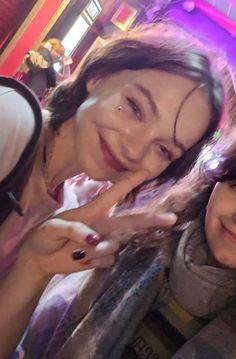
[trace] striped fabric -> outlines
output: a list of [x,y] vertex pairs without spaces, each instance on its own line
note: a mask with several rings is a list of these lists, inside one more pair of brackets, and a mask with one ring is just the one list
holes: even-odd
[[155,309],[148,313],[139,327],[136,333],[123,353],[122,359],[131,359],[135,358],[146,359],[166,359],[171,358],[174,353],[191,338],[200,331],[200,329],[209,321],[194,317],[179,306],[177,302],[169,295],[163,292],[162,292],[156,304],[157,309]]

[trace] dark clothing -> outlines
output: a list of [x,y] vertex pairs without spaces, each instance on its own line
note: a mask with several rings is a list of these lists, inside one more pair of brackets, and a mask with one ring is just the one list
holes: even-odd
[[[127,344],[131,340],[131,344],[122,359],[141,358],[170,358],[175,351],[193,336],[198,333],[213,315],[218,316],[231,301],[235,301],[236,289],[236,270],[216,267],[209,264],[208,248],[206,245],[203,224],[200,220],[196,220],[185,230],[180,239],[178,233],[172,233],[170,244],[165,240],[160,248],[140,248],[134,243],[130,243],[120,254],[119,259],[112,269],[86,271],[65,276],[56,276],[48,286],[35,311],[24,340],[25,359],[78,359],[119,359]],[[208,357],[229,359],[229,356],[217,356],[218,350],[215,344],[224,349],[225,353],[236,352],[236,347],[234,337],[235,332],[233,326],[226,331],[230,341],[223,341],[217,336],[218,342],[210,340],[210,330],[206,343],[208,353],[211,348],[217,355]],[[130,340],[149,308],[153,311],[145,319],[135,337]],[[175,357],[184,359],[195,358],[191,352],[186,351],[187,355]],[[152,233],[149,238],[153,240],[156,233]],[[214,322],[221,324],[222,320]],[[214,323],[212,328],[216,331]],[[144,238],[148,241],[147,234]]]
[[25,81],[26,85],[29,86],[38,97],[39,99],[43,98],[46,92],[46,90],[52,87],[55,87],[56,83],[56,80],[55,71],[53,67],[53,60],[51,54],[49,50],[45,48],[39,48],[38,52],[47,62],[49,67],[45,68],[41,68],[36,66],[30,61],[30,56],[26,61],[26,63],[30,70],[29,71],[26,76]]
[[[1,175],[4,173],[5,177],[1,176],[0,184],[0,225],[4,222],[13,209],[22,217],[22,214],[20,206],[18,202],[30,172],[40,137],[42,128],[42,115],[40,105],[36,98],[28,88],[21,83],[13,79],[0,76],[0,96],[1,118],[1,137],[0,141],[1,145]],[[29,141],[25,143],[25,147],[21,147],[20,143],[22,142],[19,121],[22,124],[27,121],[34,123],[34,130]],[[16,156],[12,154],[12,146],[11,141],[17,143],[17,149],[15,153],[21,154],[17,162],[14,162]],[[4,167],[4,163],[12,163],[11,157],[13,160],[14,166],[10,168],[8,173],[2,171]],[[17,128],[13,131],[9,131],[10,135],[8,139],[7,131],[4,131],[2,127],[6,127],[11,128],[11,121],[14,122],[14,127]],[[25,109],[25,100],[31,108],[32,114]],[[11,106],[13,102],[15,106]]]

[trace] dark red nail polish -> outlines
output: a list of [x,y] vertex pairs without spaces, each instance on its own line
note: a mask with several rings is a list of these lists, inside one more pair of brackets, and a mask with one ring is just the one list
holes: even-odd
[[92,246],[94,246],[98,245],[101,241],[102,239],[100,235],[96,234],[88,234],[85,239],[88,244]]
[[91,264],[91,260],[86,260],[82,262],[81,261],[81,265],[86,266]]
[[85,258],[86,254],[87,253],[83,250],[76,250],[78,251],[74,251],[72,254],[72,258],[75,260],[80,260],[84,258]]

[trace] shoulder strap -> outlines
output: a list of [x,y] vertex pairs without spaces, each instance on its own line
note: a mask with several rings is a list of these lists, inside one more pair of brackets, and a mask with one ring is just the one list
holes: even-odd
[[[16,91],[28,102],[33,112],[35,124],[33,133],[30,139],[22,153],[16,165],[11,171],[0,183],[0,224],[3,222],[10,212],[14,209],[20,214],[20,210],[18,207],[18,200],[27,178],[30,171],[31,166],[39,141],[41,133],[42,127],[42,115],[40,105],[37,99],[28,87],[21,83],[11,78],[3,77],[0,76],[0,86],[4,86],[9,87]],[[15,104],[9,104],[13,106]],[[1,114],[1,108],[0,110],[0,116]]]

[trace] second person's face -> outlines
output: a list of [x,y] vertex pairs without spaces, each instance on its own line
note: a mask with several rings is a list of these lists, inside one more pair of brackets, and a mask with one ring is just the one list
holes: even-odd
[[205,224],[205,228],[207,240],[212,253],[216,260],[222,265],[227,267],[236,268],[236,181],[217,183],[211,195],[207,208]]
[[208,99],[203,91],[196,89],[185,102],[179,114],[176,127],[176,137],[174,142],[174,130],[177,113],[184,98],[197,84],[191,80],[174,74],[153,70],[131,71],[127,70],[99,80],[91,80],[87,85],[89,95],[85,102],[78,109],[75,120],[75,140],[76,154],[79,170],[86,173],[90,177],[96,180],[104,180],[117,181],[124,175],[144,169],[150,173],[149,179],[156,177],[169,166],[171,162],[182,156],[184,152],[195,144],[203,135],[209,125],[210,117],[210,111]]

